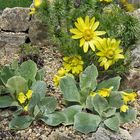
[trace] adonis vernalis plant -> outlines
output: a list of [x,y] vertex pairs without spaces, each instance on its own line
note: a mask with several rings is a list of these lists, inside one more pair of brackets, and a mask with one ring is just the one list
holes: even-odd
[[83,47],[84,52],[86,53],[88,51],[89,47],[94,51],[95,51],[94,41],[100,38],[98,37],[102,35],[103,35],[107,32],[103,31],[96,31],[97,27],[98,29],[99,23],[98,21],[95,21],[95,17],[94,16],[91,20],[88,15],[87,17],[86,15],[85,20],[85,22],[82,17],[77,18],[77,22],[75,22],[75,24],[76,28],[70,29],[70,32],[74,34],[72,37],[74,39],[80,39],[80,47]]

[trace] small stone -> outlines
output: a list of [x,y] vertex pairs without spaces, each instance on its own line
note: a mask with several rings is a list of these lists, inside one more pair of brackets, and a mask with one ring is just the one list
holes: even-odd
[[135,129],[132,131],[132,134],[133,140],[140,140],[140,127]]

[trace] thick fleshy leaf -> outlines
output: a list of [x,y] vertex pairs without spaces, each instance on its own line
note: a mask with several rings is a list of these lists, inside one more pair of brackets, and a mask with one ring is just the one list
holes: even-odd
[[63,96],[66,101],[79,102],[80,102],[80,94],[76,86],[76,83],[73,77],[69,76],[66,76],[60,80],[60,88],[63,94]]
[[63,121],[64,125],[70,125],[74,123],[74,116],[78,113],[82,111],[82,106],[77,105],[73,105],[73,106],[67,108],[62,111],[61,112],[65,118],[65,119],[64,123]]
[[81,75],[80,73],[80,86],[81,90],[88,89],[95,90],[95,89],[97,85],[98,70],[97,69],[95,65],[90,65],[92,66],[88,66],[82,73]]
[[102,116],[107,118],[112,116],[115,115],[116,111],[116,108],[114,107],[109,107],[111,108],[107,108],[107,110],[105,110],[102,114]]
[[112,91],[108,99],[109,105],[113,107],[120,108],[123,104],[124,103],[120,92],[118,91],[115,92],[114,90],[113,93]]
[[26,79],[26,80],[30,80],[34,81],[35,79],[35,78],[37,71],[37,67],[36,63],[31,60],[29,60],[24,62],[23,62],[20,67],[19,70],[20,75]]
[[53,97],[46,97],[40,101],[39,105],[40,109],[42,112],[43,113],[45,114],[43,115],[53,113],[55,111],[57,104],[57,100]]
[[56,126],[60,124],[65,121],[65,118],[62,113],[58,112],[55,112],[46,116],[41,117],[40,119],[48,125],[52,126]]
[[118,76],[117,77],[111,78],[102,82],[98,84],[97,89],[98,90],[104,88],[108,88],[113,87],[113,89],[111,90],[116,91],[119,89],[120,83],[121,78]]
[[35,78],[37,80],[43,80],[45,76],[45,69],[42,69],[38,70],[38,71]]
[[97,129],[101,121],[101,119],[98,115],[88,114],[90,113],[80,112],[82,113],[77,113],[74,118],[74,127],[76,130],[81,132],[82,133],[87,134],[91,132],[95,132]]
[[14,92],[18,93],[23,92],[27,89],[27,82],[23,77],[19,76],[14,76],[9,79],[8,80],[6,86],[8,88],[11,93],[16,93]]
[[128,112],[124,112],[118,113],[118,117],[119,117],[121,123],[127,123],[135,120],[136,118],[136,111],[130,108],[130,109],[126,111]]
[[16,129],[17,130],[21,129],[25,129],[29,127],[31,124],[33,120],[33,118],[29,116],[15,116],[11,121],[9,124],[9,128],[12,129]]
[[119,124],[120,124],[119,120],[117,116],[114,116],[104,121],[105,126],[109,128],[110,130],[117,131],[119,130]]
[[0,108],[4,108],[12,106],[18,106],[18,103],[14,100],[12,100],[14,99],[9,96],[5,96],[7,95],[3,96],[0,96]]
[[92,103],[95,110],[96,111],[101,115],[102,115],[103,111],[105,111],[108,107],[108,103],[106,99],[104,97],[100,96],[97,94],[97,96],[96,94],[94,98],[93,96]]

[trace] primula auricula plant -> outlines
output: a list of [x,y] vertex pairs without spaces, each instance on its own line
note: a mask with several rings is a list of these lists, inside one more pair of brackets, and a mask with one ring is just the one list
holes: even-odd
[[[51,125],[55,126],[61,123],[65,125],[73,125],[76,130],[86,134],[95,131],[100,127],[104,127],[109,129],[113,131],[119,131],[119,126],[124,123],[134,120],[136,117],[136,111],[131,107],[130,103],[134,101],[135,101],[137,96],[135,92],[130,92],[118,91],[120,84],[121,77],[116,77],[105,80],[99,83],[97,81],[98,73],[97,69],[95,65],[90,65],[80,74],[79,79],[79,84],[75,81],[74,77],[67,75],[60,79],[60,88],[62,92],[64,99],[69,107],[64,109],[63,111],[53,113],[53,114],[48,115],[48,119],[41,119],[44,121],[48,124]],[[57,117],[57,122],[56,120]]]
[[54,97],[50,97],[46,96],[47,86],[45,82],[43,81],[45,74],[43,69],[37,69],[37,66],[33,61],[29,60],[30,61],[26,61],[20,65],[16,62],[9,66],[4,66],[0,71],[0,87],[3,85],[4,89],[1,94],[0,99],[0,108],[5,108],[13,106],[14,106],[18,109],[13,113],[13,117],[9,124],[10,129],[24,129],[30,126],[31,123],[35,120],[39,120],[43,116],[51,113],[55,111],[56,107],[56,100]]

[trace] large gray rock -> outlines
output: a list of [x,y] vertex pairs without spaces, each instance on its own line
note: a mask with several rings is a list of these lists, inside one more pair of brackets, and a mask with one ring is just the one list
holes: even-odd
[[129,135],[128,131],[121,129],[120,129],[118,133],[114,133],[104,128],[100,127],[95,134],[94,138],[91,140],[132,140],[132,138],[130,134]]
[[132,134],[133,140],[140,140],[140,127],[135,129],[132,131]]
[[8,31],[19,32],[23,32],[28,30],[29,26],[29,22],[30,18],[29,13],[30,12],[29,8],[26,8],[16,7],[14,8],[8,8],[4,9],[3,14],[2,12],[2,17],[1,21],[2,19],[1,26],[2,30]]
[[0,44],[1,48],[3,45],[1,44],[7,45],[5,44],[9,44],[10,46],[10,44],[15,46],[15,47],[20,45],[24,43],[25,43],[25,42],[27,38],[28,37],[26,33],[20,33],[6,32],[0,32],[0,42],[1,46]]
[[40,20],[35,16],[33,16],[30,23],[29,30],[29,38],[32,44],[42,46],[47,44],[47,26],[42,23],[41,20]]
[[140,67],[140,43],[138,43],[135,48],[135,49],[131,51],[131,58],[132,60],[131,65],[133,68],[137,68]]

